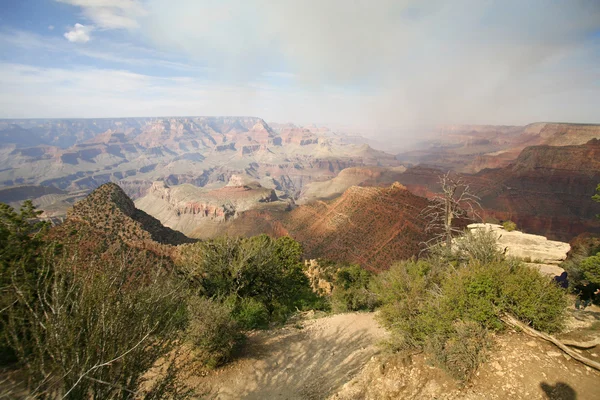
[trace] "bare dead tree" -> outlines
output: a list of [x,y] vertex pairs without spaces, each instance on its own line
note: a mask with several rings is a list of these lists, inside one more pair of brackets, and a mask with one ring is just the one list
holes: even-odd
[[429,249],[436,244],[445,243],[447,249],[451,249],[452,241],[452,237],[463,232],[455,224],[456,218],[466,218],[481,219],[478,211],[482,209],[479,202],[480,198],[471,192],[469,184],[464,181],[462,177],[448,173],[439,176],[439,184],[441,188],[441,192],[436,194],[430,201],[430,205],[423,210],[420,215],[426,222],[426,232],[434,236],[424,243],[425,249]]

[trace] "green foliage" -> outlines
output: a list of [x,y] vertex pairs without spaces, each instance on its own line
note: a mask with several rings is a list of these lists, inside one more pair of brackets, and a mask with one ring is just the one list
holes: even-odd
[[340,268],[337,272],[331,297],[332,308],[334,312],[343,312],[363,310],[367,310],[371,311],[377,306],[377,300],[375,295],[369,288],[372,277],[371,273],[357,265],[351,265],[351,266]]
[[[178,266],[199,295],[218,299],[235,298],[236,302],[242,299],[251,299],[263,305],[268,313],[270,321],[283,321],[291,313],[297,309],[312,307],[319,298],[311,291],[308,280],[302,269],[302,249],[299,243],[288,237],[274,239],[266,235],[261,235],[249,238],[231,238],[227,237],[185,246]],[[234,304],[234,309],[243,309],[251,306]],[[237,312],[237,316],[243,315]]]
[[[42,246],[41,235],[47,230],[48,224],[37,219],[41,211],[37,211],[31,201],[25,201],[18,212],[8,205],[0,203],[0,310],[15,306],[14,291],[10,289],[14,282],[22,288],[24,296],[33,296],[29,288],[38,278],[39,251]],[[7,321],[5,313],[0,316],[0,364],[16,361],[15,355],[8,344],[5,329]]]
[[187,332],[188,339],[194,344],[198,357],[204,364],[210,368],[214,368],[229,361],[236,347],[244,337],[241,333],[239,324],[233,318],[231,308],[222,303],[201,297],[190,297],[188,304],[188,312],[189,324]]
[[[164,385],[165,379],[147,382],[145,373],[176,346],[184,321],[182,289],[172,277],[166,274],[164,266],[148,263],[145,253],[125,251],[113,259],[99,258],[90,263],[83,262],[76,257],[70,256],[55,258],[50,256],[39,264],[39,277],[28,290],[23,282],[13,282],[11,294],[18,304],[8,310],[7,330],[10,344],[18,356],[19,362],[26,377],[27,386],[32,397],[77,399],[84,398],[111,399],[132,397],[145,384],[150,390],[145,397],[163,398],[168,395],[165,391],[174,385]],[[172,381],[175,371],[168,365],[169,373],[163,378]],[[26,295],[29,289],[35,296]]]
[[517,224],[512,221],[508,220],[503,222],[502,225],[507,232],[511,232],[517,229]]
[[486,351],[491,347],[491,338],[489,332],[480,325],[472,321],[456,321],[449,332],[435,334],[427,338],[425,346],[428,352],[433,355],[437,364],[442,366],[447,371],[456,379],[463,381],[468,380],[476,370],[479,365],[486,360]]
[[268,328],[270,317],[269,313],[265,305],[261,302],[252,298],[243,298],[241,299],[231,298],[224,304],[231,304],[233,317],[238,323],[242,329],[247,330]]
[[[550,332],[560,331],[563,323],[567,296],[552,281],[535,270],[513,260],[503,260],[490,245],[486,235],[463,238],[462,244],[480,240],[484,243],[471,243],[460,251],[462,262],[450,261],[444,264],[435,259],[402,262],[394,265],[376,278],[372,286],[382,304],[380,318],[382,322],[392,333],[391,346],[395,349],[424,349],[432,354],[436,361],[458,379],[468,379],[485,356],[485,350],[489,344],[489,331],[501,331],[504,327],[501,318],[504,313],[510,313],[539,330]],[[466,248],[487,249],[467,256]]]
[[587,280],[591,283],[596,284],[600,284],[600,253],[597,253],[596,255],[588,257],[582,260],[579,266],[583,279]]

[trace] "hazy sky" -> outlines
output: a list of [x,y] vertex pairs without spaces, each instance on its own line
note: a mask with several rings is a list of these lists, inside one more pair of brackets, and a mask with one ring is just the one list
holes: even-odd
[[600,122],[600,0],[456,0],[452,1],[384,0],[1,0],[0,5],[0,118],[43,117],[100,117],[190,115],[253,115],[270,121],[306,123],[313,122],[386,127],[444,123],[522,124],[539,121]]

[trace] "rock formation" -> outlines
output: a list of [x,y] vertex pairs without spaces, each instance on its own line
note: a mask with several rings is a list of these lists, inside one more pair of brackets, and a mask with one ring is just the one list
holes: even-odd
[[388,187],[350,187],[338,198],[327,201],[316,201],[302,205],[289,212],[270,210],[259,211],[255,210],[244,212],[237,219],[221,226],[213,235],[224,234],[250,236],[262,233],[267,233],[274,236],[288,235],[299,241],[303,246],[306,258],[315,259],[322,258],[333,261],[355,263],[374,271],[387,269],[395,261],[405,259],[418,254],[421,249],[420,244],[428,238],[424,231],[425,222],[418,216],[428,203],[427,199],[413,194],[400,184],[396,183]]
[[[480,197],[485,217],[502,221],[513,220],[521,230],[559,240],[566,241],[584,232],[600,232],[600,223],[595,217],[600,211],[600,205],[590,200],[600,179],[600,140],[594,139],[582,145],[562,146],[533,146],[525,148],[514,163],[504,168],[484,170],[474,175],[462,175],[465,181],[470,184],[472,191]],[[398,176],[398,180],[416,194],[429,196],[439,191],[438,178],[442,171],[431,168],[415,167]]]
[[127,243],[140,243],[151,241],[163,244],[175,245],[192,242],[180,232],[164,227],[157,219],[136,208],[133,202],[123,191],[120,187],[112,183],[108,183],[99,187],[84,199],[76,203],[67,215],[65,226],[70,226],[77,222],[86,224],[95,229],[101,230],[109,236],[115,236]]
[[490,230],[495,233],[498,239],[498,244],[499,250],[503,251],[507,256],[515,257],[537,268],[542,272],[553,276],[558,275],[564,271],[558,265],[566,259],[571,247],[569,243],[557,241],[552,241],[543,236],[528,234],[518,231],[506,231],[501,225],[476,223],[468,225],[468,229],[475,230],[481,229]]
[[261,208],[268,206],[286,208],[289,203],[279,200],[274,190],[265,188],[258,183],[241,176],[233,175],[226,186],[216,189],[208,190],[187,184],[170,187],[164,182],[154,182],[146,195],[136,201],[136,206],[156,217],[165,225],[189,235],[193,235],[197,231],[202,235],[203,227],[221,223],[236,217],[241,212],[248,210]]
[[144,118],[93,120],[0,120],[0,186],[10,187],[19,185],[38,186],[49,186],[69,192],[90,191],[106,182],[115,182],[130,196],[136,198],[144,196],[154,181],[162,180],[172,186],[188,183],[200,187],[209,186],[213,188],[224,185],[233,174],[243,175],[285,196],[296,197],[307,183],[319,179],[331,179],[344,168],[367,165],[399,165],[393,156],[361,145],[349,144],[328,136],[319,127],[289,128],[276,131],[260,118],[246,117],[179,117],[175,118]]

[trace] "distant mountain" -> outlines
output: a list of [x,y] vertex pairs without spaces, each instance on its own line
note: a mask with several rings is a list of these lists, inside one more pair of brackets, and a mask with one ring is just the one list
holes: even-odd
[[[471,185],[471,189],[481,197],[481,204],[486,215],[501,220],[513,220],[522,231],[545,236],[555,240],[567,241],[584,232],[593,232],[600,233],[600,223],[595,216],[600,213],[600,205],[590,200],[600,179],[600,140],[593,139],[585,144],[568,146],[531,146],[524,149],[513,163],[503,168],[485,169],[474,175],[462,174],[463,178]],[[439,191],[438,178],[442,171],[432,168],[414,166],[396,178],[416,194],[427,196]]]
[[233,175],[227,186],[216,189],[208,189],[186,184],[171,187],[162,182],[154,182],[147,194],[135,202],[136,206],[160,220],[164,225],[180,231],[188,235],[198,234],[202,237],[216,225],[235,218],[242,212],[253,209],[275,208],[280,209],[288,209],[290,203],[280,200],[274,190],[262,187],[258,182],[247,180],[240,176]]
[[394,166],[400,164],[393,155],[374,150],[366,145],[349,144],[327,135],[322,128],[285,126],[274,129],[260,118],[248,117],[178,117],[174,118],[140,118],[72,120],[0,120],[0,186],[10,187],[18,185],[54,187],[68,192],[89,191],[107,182],[118,183],[128,195],[135,199],[144,196],[154,181],[163,181],[170,186],[185,184],[215,188],[225,186],[232,175],[241,175],[258,182],[265,188],[276,190],[278,196],[296,197],[308,182],[331,178],[344,168],[367,165]]
[[475,173],[487,168],[500,168],[505,167],[514,162],[522,151],[528,146],[547,145],[555,146],[582,145],[592,139],[600,139],[600,125],[559,123],[535,123],[525,126],[453,125],[439,126],[430,134],[431,138],[420,145],[417,149],[396,155],[398,159],[404,163],[420,164],[458,172]]

